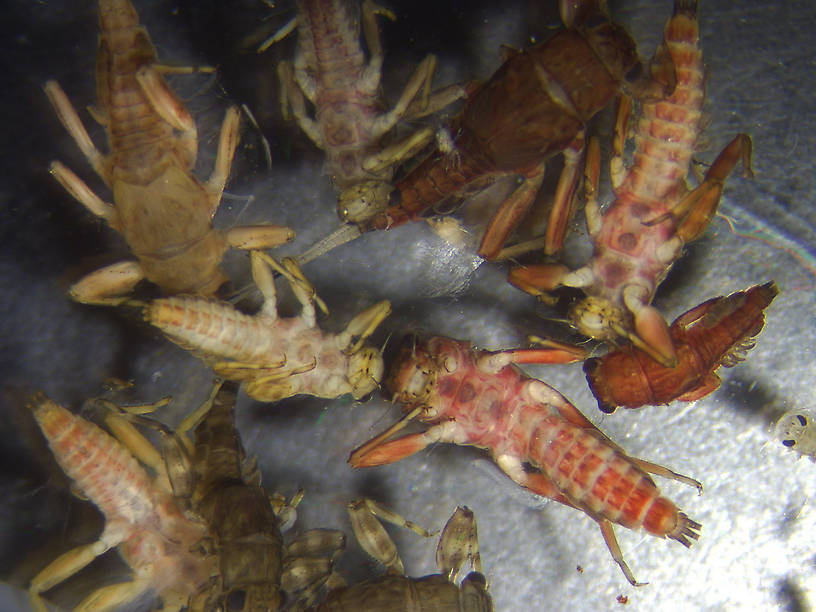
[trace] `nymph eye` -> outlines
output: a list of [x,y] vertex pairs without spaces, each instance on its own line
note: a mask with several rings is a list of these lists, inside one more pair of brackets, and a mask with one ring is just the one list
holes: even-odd
[[790,448],[794,447],[796,443],[796,441],[791,439],[787,439],[782,441],[782,444],[787,447]]

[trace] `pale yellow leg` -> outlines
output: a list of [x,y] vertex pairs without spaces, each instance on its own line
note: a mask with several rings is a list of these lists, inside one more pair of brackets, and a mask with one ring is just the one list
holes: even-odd
[[379,33],[379,28],[376,21],[376,16],[380,15],[392,21],[396,20],[394,13],[376,4],[371,0],[364,0],[361,7],[363,31],[367,46],[369,50],[370,57],[381,65],[383,53]]
[[[100,400],[107,405],[110,411],[105,419],[107,424],[116,437],[126,446],[136,458],[156,471],[160,483],[169,485],[174,495],[178,497],[188,497],[192,495],[194,485],[190,458],[194,450],[193,445],[189,438],[178,431],[174,431],[161,422],[142,416],[170,403],[171,398],[167,397],[153,403],[122,407],[105,400]],[[161,435],[161,454],[156,450],[151,443],[134,428],[132,423],[157,430]],[[161,479],[166,475],[166,482]]]
[[[289,274],[289,279],[293,278],[296,279],[292,285],[293,290],[304,307],[308,304],[316,304],[327,316],[329,312],[325,303],[317,294],[315,289],[304,275],[297,261],[294,258],[288,257],[283,259],[283,266]],[[290,283],[294,281],[290,280]]]
[[[217,375],[229,380],[247,382],[246,393],[258,401],[267,402],[273,402],[293,395],[298,392],[291,380],[294,376],[307,372],[315,368],[317,364],[316,359],[309,363],[287,369],[283,368],[286,359],[275,364],[257,364],[241,362],[218,362],[213,365],[213,370]],[[277,371],[273,371],[277,368],[281,368]]]
[[75,141],[80,149],[99,176],[109,183],[110,179],[107,175],[106,168],[107,160],[94,145],[82,123],[76,111],[57,81],[51,80],[45,84],[44,89],[55,110],[60,121]]
[[29,587],[29,594],[32,605],[38,612],[46,612],[47,609],[40,595],[78,572],[90,563],[97,557],[105,553],[112,546],[101,539],[93,543],[75,548],[61,555],[42,570],[32,580]]
[[548,244],[548,237],[543,236],[514,244],[513,246],[502,248],[492,261],[512,261],[524,254],[542,249]]
[[287,243],[294,239],[295,233],[293,229],[287,226],[267,225],[255,225],[253,226],[239,226],[228,229],[224,234],[227,242],[231,247],[243,250],[252,250],[274,248]]
[[58,161],[53,161],[50,167],[50,172],[66,190],[71,195],[95,215],[104,219],[114,228],[118,228],[118,213],[113,205],[104,201],[89,188],[86,183],[67,167]]
[[114,413],[119,412],[135,415],[140,415],[151,414],[157,410],[166,406],[172,402],[172,398],[168,396],[155,402],[120,406],[106,400],[101,401],[112,404],[112,410]]
[[231,106],[226,112],[221,128],[215,165],[212,173],[205,185],[206,189],[210,196],[212,204],[210,215],[214,216],[221,199],[240,137],[240,120],[241,112],[239,106]]
[[426,127],[415,132],[407,138],[399,142],[389,146],[373,154],[364,160],[362,165],[364,170],[373,173],[377,173],[406,160],[415,155],[434,139],[435,133],[433,129]]
[[[276,289],[274,276],[272,272],[273,268],[261,252],[256,250],[250,252],[252,278],[255,284],[261,293],[264,299],[262,308],[262,312],[265,316],[277,319]],[[276,261],[272,260],[276,266],[280,267]]]
[[[282,368],[286,365],[285,356],[282,360],[272,363],[255,363],[235,361],[229,361],[217,362],[212,366],[215,374],[229,380],[240,382],[250,381],[262,378],[277,380],[288,377],[292,373],[292,369],[286,370]],[[277,368],[279,372],[274,372]]]
[[358,337],[357,342],[349,348],[344,349],[346,353],[352,354],[358,351],[364,342],[376,329],[391,312],[391,305],[388,300],[384,300],[367,308],[354,317],[349,323],[346,328],[338,337],[341,346],[348,347],[354,337]]
[[194,120],[182,102],[162,78],[160,71],[153,66],[142,66],[136,73],[136,79],[154,111],[166,122],[181,133],[179,141],[185,153],[190,166],[194,165],[197,156],[198,144],[197,130]]
[[428,55],[417,67],[411,76],[399,99],[391,110],[377,117],[372,126],[371,131],[374,138],[378,138],[394,127],[406,114],[411,103],[422,89],[422,95],[419,102],[423,109],[429,105],[430,84],[435,68],[437,58],[433,55]]
[[293,384],[292,379],[295,376],[309,371],[315,368],[317,364],[315,359],[312,363],[306,364],[276,373],[257,377],[250,380],[247,384],[246,391],[248,395],[260,401],[267,402],[274,402],[289,397],[298,393],[300,389]]
[[[296,261],[291,258],[285,258],[282,264],[267,254],[260,251],[253,251],[251,256],[253,263],[253,275],[257,284],[262,291],[261,282],[268,290],[270,283],[275,283],[268,269],[274,270],[288,280],[302,307],[301,317],[312,327],[316,324],[314,306],[315,302],[324,313],[328,315],[328,310],[324,302],[317,295],[315,290],[305,277]],[[263,266],[264,261],[268,266]]]
[[161,72],[156,65],[140,67],[136,74],[136,78],[142,91],[158,115],[175,129],[185,134],[187,139],[191,139],[197,142],[197,130],[194,120],[182,102],[166,83],[162,77]]
[[416,100],[414,100],[405,112],[404,118],[414,120],[436,113],[458,100],[465,100],[468,96],[468,92],[461,84],[456,83],[438,89],[430,94],[430,96],[423,96]]
[[140,264],[135,261],[126,261],[110,265],[85,276],[70,287],[69,292],[72,299],[80,303],[89,304],[115,306],[127,301],[128,297],[119,297],[131,292],[136,285],[145,278]]
[[93,592],[81,602],[74,610],[74,612],[101,612],[113,610],[135,599],[149,587],[149,581],[145,579],[138,579],[133,581],[115,584],[103,587]]
[[212,407],[216,396],[222,385],[222,381],[216,381],[207,399],[197,408],[183,419],[175,431],[180,435],[184,435],[199,425],[207,415]]
[[284,119],[288,120],[290,116],[290,107],[292,116],[299,126],[314,144],[321,149],[325,149],[325,143],[318,123],[307,115],[304,95],[302,90],[295,78],[291,62],[283,61],[278,64],[277,70],[281,89],[280,94],[280,101]]
[[380,349],[370,347],[362,347],[349,355],[349,362],[346,372],[346,380],[351,388],[350,392],[355,399],[361,399],[376,389],[383,377],[385,369]]
[[156,63],[151,67],[159,73],[165,75],[186,75],[202,73],[203,74],[210,74],[215,72],[216,68],[213,66],[178,66],[166,64]]
[[110,412],[105,417],[105,423],[116,438],[125,445],[140,462],[161,474],[165,469],[164,460],[159,452],[132,424],[126,417]]
[[257,53],[262,53],[268,49],[272,45],[282,40],[297,28],[300,19],[296,17],[289,21],[273,35],[265,40],[257,49]]

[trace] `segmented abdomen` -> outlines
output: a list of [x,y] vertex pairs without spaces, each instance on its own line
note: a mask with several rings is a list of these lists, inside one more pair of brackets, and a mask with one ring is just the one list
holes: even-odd
[[144,308],[145,319],[160,329],[175,342],[187,350],[199,353],[204,357],[252,362],[281,360],[284,355],[281,349],[283,338],[276,340],[272,331],[276,321],[261,314],[250,316],[240,312],[229,305],[210,299],[185,296],[154,300]]
[[72,413],[39,393],[31,400],[33,413],[48,442],[57,461],[63,470],[92,502],[97,505],[108,521],[116,519],[135,524],[144,523],[153,513],[153,484],[144,470],[124,445],[92,423]]
[[252,602],[253,606],[267,605],[276,610],[280,600],[278,592],[281,578],[283,544],[277,520],[268,498],[260,485],[246,484],[241,469],[245,453],[235,426],[234,415],[238,383],[225,382],[214,398],[213,406],[195,432],[194,460],[198,481],[194,495],[196,511],[206,520],[211,532],[217,537],[220,563],[219,569],[223,592],[210,594],[224,598],[232,588],[257,584],[262,585],[269,599],[262,602]]
[[359,42],[359,20],[352,12],[351,0],[300,0],[299,5],[301,24],[298,43],[308,59],[307,63],[314,67],[318,90],[327,90],[331,92],[345,91],[348,95],[355,91],[357,83],[365,66],[365,58]]
[[677,77],[677,85],[672,95],[660,102],[643,104],[635,136],[635,148],[633,164],[619,192],[631,194],[635,201],[660,203],[684,186],[683,180],[687,174],[692,153],[700,131],[700,123],[704,98],[704,79],[702,55],[697,45],[699,34],[696,18],[686,15],[675,15],[666,25],[664,39],[675,65]]
[[[675,333],[680,341],[688,344],[694,352],[699,362],[711,368],[722,363],[727,366],[734,365],[735,361],[728,362],[734,351],[745,350],[742,345],[758,334],[762,330],[765,321],[764,312],[778,293],[778,286],[772,281],[763,285],[757,285],[744,292],[739,292],[713,300],[706,315],[700,321],[693,324],[686,330],[679,326]],[[733,359],[739,359],[739,355],[734,355]]]
[[684,527],[684,517],[672,502],[659,494],[657,487],[648,475],[632,463],[628,458],[588,431],[573,425],[553,413],[537,420],[529,431],[530,444],[527,450],[529,460],[547,475],[570,502],[594,516],[599,516],[632,529],[643,528],[650,533],[659,537],[676,537]]
[[465,148],[459,150],[457,144],[457,155],[445,156],[439,155],[428,158],[397,183],[395,187],[400,196],[400,202],[375,217],[372,223],[376,229],[389,229],[415,219],[429,208],[446,198],[455,194],[469,183],[481,176],[486,176],[494,170],[486,160],[472,154]]
[[647,290],[649,302],[673,262],[682,253],[679,248],[666,252],[659,251],[677,235],[677,225],[673,218],[667,215],[687,192],[685,180],[694,146],[700,132],[701,111],[704,100],[704,81],[702,56],[698,46],[698,26],[694,12],[694,1],[687,4],[682,4],[664,28],[664,41],[676,67],[677,85],[672,95],[657,102],[643,104],[636,132],[633,164],[616,193],[616,199],[604,213],[601,229],[595,239],[595,254],[589,264],[596,281],[584,288],[586,293],[620,305],[624,287],[634,284]]
[[[147,184],[160,174],[167,162],[189,170],[189,161],[175,157],[177,144],[173,128],[158,115],[140,87],[135,75],[140,68],[157,63],[155,49],[145,29],[139,25],[138,15],[128,0],[100,0],[99,6],[101,31],[96,65],[97,87],[100,109],[106,116],[111,153],[109,158],[114,177],[132,183]],[[167,155],[174,156],[165,161]]]

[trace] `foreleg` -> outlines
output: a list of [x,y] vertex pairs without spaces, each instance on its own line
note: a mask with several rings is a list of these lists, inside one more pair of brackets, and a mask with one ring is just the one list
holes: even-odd
[[668,324],[658,310],[649,303],[649,291],[641,285],[630,284],[624,287],[622,294],[624,303],[633,316],[635,331],[627,335],[634,344],[664,366],[673,368],[677,363],[677,354]]
[[392,463],[419,452],[434,442],[451,441],[456,428],[455,422],[449,421],[431,427],[424,432],[409,434],[395,440],[384,442],[397,431],[405,426],[409,420],[421,413],[423,408],[419,407],[406,415],[398,423],[352,452],[348,462],[354,467],[370,467]]
[[[364,342],[376,329],[391,312],[391,305],[388,300],[384,300],[369,307],[358,314],[351,320],[344,331],[338,335],[338,343],[347,353],[352,354],[358,351]],[[357,340],[352,346],[349,346],[356,336]]]

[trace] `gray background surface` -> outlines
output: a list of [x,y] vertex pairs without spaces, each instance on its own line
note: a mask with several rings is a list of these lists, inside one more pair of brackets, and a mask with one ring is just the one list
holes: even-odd
[[[248,451],[259,456],[266,486],[290,495],[301,486],[307,491],[295,530],[321,526],[349,530],[344,503],[365,494],[428,527],[440,528],[458,503],[476,512],[485,567],[497,610],[620,610],[617,595],[626,595],[631,610],[807,610],[816,602],[816,523],[814,465],[781,448],[770,428],[784,410],[810,408],[816,372],[813,295],[816,278],[813,139],[816,8],[811,2],[700,2],[702,48],[709,71],[707,147],[697,158],[709,163],[736,132],[748,132],[754,140],[754,180],[729,178],[720,210],[733,220],[735,232],[721,216],[687,252],[660,290],[656,304],[670,319],[705,299],[774,279],[781,289],[757,345],[743,365],[722,372],[723,386],[701,402],[600,415],[578,365],[526,369],[559,389],[630,454],[666,465],[703,481],[704,495],[677,483],[657,484],[704,528],[694,548],[617,528],[622,550],[636,576],[650,585],[632,589],[611,559],[594,522],[573,509],[525,496],[473,449],[439,445],[393,466],[354,472],[345,464],[349,451],[397,419],[399,410],[376,396],[365,404],[297,397],[273,406],[240,399],[239,425]],[[13,387],[36,387],[77,410],[110,375],[137,382],[135,400],[174,395],[176,408],[161,416],[172,424],[207,395],[211,375],[201,363],[140,323],[136,314],[74,304],[64,295],[68,284],[92,269],[128,256],[122,240],[70,198],[46,172],[50,159],[60,159],[109,197],[54,115],[40,87],[48,77],[59,79],[101,148],[105,137],[83,108],[94,101],[95,7],[92,3],[14,1],[6,3],[0,38],[5,79],[0,220],[0,436],[0,575],[7,580],[0,609],[25,609],[18,588],[60,551],[92,540],[102,527],[93,507],[72,497],[35,435]],[[218,63],[222,69],[220,82],[203,76],[172,79],[200,125],[199,177],[210,173],[220,119],[231,98],[251,105],[272,146],[272,170],[265,169],[257,135],[246,128],[228,189],[236,198],[226,200],[214,221],[219,226],[267,221],[290,224],[298,233],[297,242],[277,254],[297,253],[337,225],[332,187],[321,171],[321,155],[296,128],[280,120],[274,64],[292,53],[292,40],[262,57],[236,51],[240,38],[259,25],[268,8],[248,0],[230,3],[141,2],[136,5],[163,60],[181,64]],[[379,343],[411,331],[460,337],[488,349],[521,346],[527,334],[560,333],[547,310],[505,283],[505,267],[486,264],[442,241],[422,222],[387,233],[371,233],[304,268],[332,312],[320,325],[337,331],[361,308],[388,297],[395,311],[373,338]],[[393,101],[409,70],[429,51],[439,54],[439,85],[463,78],[487,78],[500,62],[499,44],[521,46],[545,36],[557,19],[552,7],[520,2],[460,6],[391,3],[399,22],[382,26],[386,56],[384,86]],[[637,39],[642,58],[652,55],[672,2],[614,2],[613,14]],[[68,607],[97,585],[124,578],[126,571],[112,554],[52,595]],[[433,573],[434,542],[393,529],[410,575]],[[381,571],[351,542],[340,566],[349,582]],[[586,259],[589,243],[579,214],[564,257],[576,265]],[[238,287],[249,283],[247,256],[232,253],[225,262]],[[267,20],[271,31],[289,15],[282,5]],[[292,315],[297,308],[282,290],[282,309]],[[596,128],[608,135],[611,117],[603,115]]]

